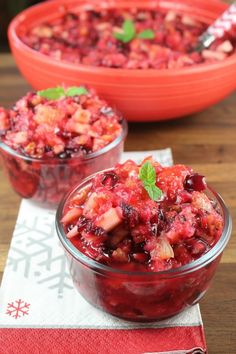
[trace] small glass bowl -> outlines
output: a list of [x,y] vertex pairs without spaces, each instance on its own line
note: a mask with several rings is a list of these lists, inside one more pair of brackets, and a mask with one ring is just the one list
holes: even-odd
[[64,195],[72,186],[79,183],[86,177],[100,170],[111,167],[119,162],[124,149],[124,143],[128,129],[127,123],[124,119],[122,122],[122,132],[115,140],[100,150],[82,157],[67,158],[63,159],[55,158],[46,159],[32,158],[21,154],[0,141],[0,157],[2,161],[3,167],[9,179],[12,188],[22,197],[28,199],[38,205],[55,209]]
[[73,245],[66,236],[61,221],[65,205],[77,192],[91,183],[92,176],[89,176],[83,183],[78,185],[67,194],[60,204],[56,216],[56,227],[57,233],[66,255],[74,285],[81,295],[90,303],[96,307],[115,316],[128,320],[146,322],[160,320],[174,316],[188,307],[198,302],[206,292],[209,287],[223,252],[230,238],[232,227],[232,222],[228,210],[220,196],[209,187],[207,193],[218,205],[222,213],[224,220],[224,228],[221,237],[215,246],[208,252],[197,260],[182,267],[165,271],[155,272],[135,272],[119,270],[102,264],[88,257],[77,249]]

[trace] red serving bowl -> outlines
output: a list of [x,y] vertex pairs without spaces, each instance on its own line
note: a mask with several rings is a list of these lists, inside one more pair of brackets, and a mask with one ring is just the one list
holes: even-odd
[[62,6],[66,6],[68,10],[89,8],[98,9],[102,7],[111,8],[129,8],[133,7],[154,9],[159,5],[167,11],[171,9],[181,14],[189,14],[199,20],[209,24],[225,10],[228,5],[218,0],[195,0],[193,5],[193,0],[171,0],[159,1],[143,0],[117,1],[91,2],[87,0],[52,0],[32,7],[22,12],[14,18],[10,25],[8,34],[11,48],[17,64],[24,77],[36,89],[42,89],[46,87],[52,87],[62,83],[69,85],[75,85],[86,84],[95,88],[98,93],[121,111],[126,118],[131,121],[147,121],[164,120],[183,116],[200,111],[216,103],[236,89],[236,53],[229,57],[224,61],[212,64],[200,64],[192,67],[181,69],[158,70],[152,69],[134,70],[97,67],[81,65],[57,61],[30,48],[20,40],[19,34],[26,29],[51,20],[61,16]]

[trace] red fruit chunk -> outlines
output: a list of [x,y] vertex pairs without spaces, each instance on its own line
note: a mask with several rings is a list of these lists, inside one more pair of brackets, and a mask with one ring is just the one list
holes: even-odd
[[177,196],[177,194],[181,192],[184,188],[184,182],[187,176],[191,173],[191,169],[183,165],[176,165],[172,167],[168,167],[164,169],[158,174],[157,179],[157,185],[171,200],[175,200]]
[[192,174],[188,176],[187,176],[184,182],[184,188],[188,191],[198,191],[200,192],[205,190],[207,186],[205,181],[205,177],[195,173],[196,174]]

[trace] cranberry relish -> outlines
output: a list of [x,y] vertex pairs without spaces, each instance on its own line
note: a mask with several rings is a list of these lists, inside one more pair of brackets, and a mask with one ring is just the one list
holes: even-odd
[[[6,110],[0,107],[0,126],[1,140],[8,146],[22,154],[33,158],[48,159],[56,157],[63,159],[72,157],[83,156],[90,153],[98,151],[116,139],[122,133],[121,121],[121,117],[109,107],[107,103],[99,98],[93,91],[88,91],[82,87],[78,88],[73,87],[69,89],[75,92],[82,89],[82,94],[78,95],[77,94],[68,96],[62,94],[59,98],[54,99],[46,98],[48,91],[55,89],[50,89],[36,93],[31,92],[16,102],[15,106],[11,110]],[[55,93],[59,90],[65,90],[62,88],[56,88]]]
[[[223,219],[217,207],[207,196],[204,192],[206,185],[205,179],[184,165],[176,165],[172,167],[163,167],[152,159],[148,157],[140,166],[130,160],[123,164],[119,164],[112,170],[96,174],[89,185],[75,194],[65,205],[62,221],[67,236],[78,250],[97,261],[115,268],[132,271],[161,271],[179,267],[189,263],[199,258],[213,247],[221,236],[223,228]],[[153,200],[150,196],[146,183],[140,179],[140,172],[147,160],[154,170],[155,182],[155,188],[161,190],[161,197],[157,200]]]
[[[69,62],[95,66],[132,69],[146,69],[150,68],[159,69],[181,68],[205,62],[211,62],[224,60],[230,54],[234,52],[235,41],[229,33],[225,38],[216,41],[209,50],[205,50],[201,53],[192,52],[197,43],[198,37],[206,30],[207,25],[185,15],[181,16],[172,11],[165,13],[155,10],[142,10],[138,9],[124,10],[104,10],[98,11],[85,11],[78,13],[70,13],[66,12],[60,18],[33,28],[26,32],[21,34],[21,40],[31,48],[55,59]],[[124,34],[124,22],[129,20],[127,38],[122,40]]]

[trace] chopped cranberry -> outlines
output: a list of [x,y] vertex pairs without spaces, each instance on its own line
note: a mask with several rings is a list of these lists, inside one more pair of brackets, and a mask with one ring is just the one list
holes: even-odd
[[101,184],[107,187],[111,187],[109,188],[111,189],[115,186],[119,179],[119,178],[116,173],[112,172],[105,172],[102,177],[101,183],[103,183]]
[[129,205],[123,204],[122,206],[123,216],[125,220],[125,221],[130,228],[134,228],[139,222],[139,215],[137,211],[135,208]]
[[198,191],[200,192],[205,190],[207,186],[206,184],[205,177],[196,173],[189,175],[185,178],[184,185],[185,190],[190,191],[188,192],[194,191]]
[[149,257],[148,253],[133,253],[133,259],[138,262],[140,263],[144,263],[148,262],[149,258]]
[[82,216],[80,216],[77,222],[77,225],[78,231],[83,231],[87,226],[89,222],[89,221],[86,217]]

